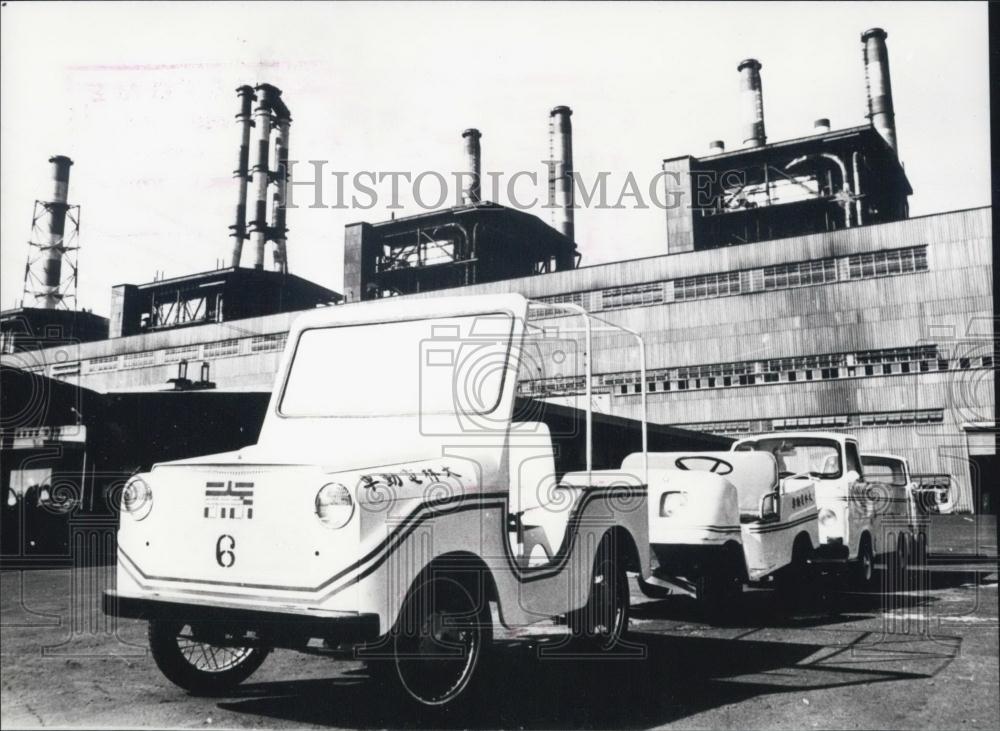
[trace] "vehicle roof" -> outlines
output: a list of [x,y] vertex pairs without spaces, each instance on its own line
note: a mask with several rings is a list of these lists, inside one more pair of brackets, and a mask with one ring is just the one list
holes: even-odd
[[739,438],[738,443],[749,441],[757,441],[761,439],[782,438],[817,438],[828,439],[840,442],[849,440],[857,442],[856,438],[851,435],[837,432],[815,431],[786,431],[767,432]]
[[392,298],[319,308],[303,313],[293,322],[293,330],[331,325],[370,324],[406,320],[497,312],[520,313],[528,300],[522,295],[515,293],[437,297],[424,299]]
[[862,461],[866,458],[877,458],[894,460],[905,463],[906,459],[898,455],[883,453],[869,453],[865,452],[861,454]]

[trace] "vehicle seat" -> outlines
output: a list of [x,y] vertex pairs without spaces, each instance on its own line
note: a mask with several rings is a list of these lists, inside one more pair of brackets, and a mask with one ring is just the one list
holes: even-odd
[[[720,459],[732,465],[733,471],[727,474],[719,474],[727,468],[721,465],[716,473],[736,488],[741,523],[761,521],[760,504],[763,496],[777,490],[778,484],[777,464],[773,455],[766,452],[649,452],[649,469],[680,469],[677,465],[677,459],[704,457],[709,459],[687,459],[686,464],[691,471],[710,471],[715,464],[714,459]],[[623,470],[639,471],[642,467],[642,453],[635,453],[628,456],[621,465]]]

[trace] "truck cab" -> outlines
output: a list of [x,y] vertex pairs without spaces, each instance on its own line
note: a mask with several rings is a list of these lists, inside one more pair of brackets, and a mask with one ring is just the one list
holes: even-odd
[[927,538],[929,522],[920,503],[920,493],[912,477],[908,461],[901,456],[890,454],[863,453],[861,457],[867,479],[873,485],[879,486],[886,507],[882,512],[882,531],[888,546],[896,545],[895,554],[890,554],[890,568],[897,572],[904,572],[910,564],[921,564],[926,560]]
[[849,435],[831,432],[796,432],[790,431],[761,434],[739,440],[732,445],[733,452],[767,452],[774,456],[782,484],[810,485],[815,491],[818,514],[819,539],[818,556],[827,559],[847,559],[851,564],[855,580],[865,587],[873,580],[875,560],[880,544],[877,524],[882,503],[866,481],[857,440]]
[[[466,694],[493,636],[492,606],[504,627],[522,627],[553,617],[564,622],[591,647],[610,648],[620,642],[628,623],[628,572],[649,576],[645,460],[629,471],[620,468],[627,453],[646,450],[645,413],[596,443],[590,370],[595,339],[619,337],[625,352],[644,370],[642,340],[632,332],[592,320],[581,307],[530,302],[517,294],[381,302],[318,309],[298,317],[291,329],[257,444],[240,450],[159,464],[128,481],[121,498],[116,590],[105,594],[106,613],[147,620],[153,658],[169,680],[193,692],[221,691],[247,678],[274,647],[306,650],[317,645],[358,657],[420,707],[446,706]],[[558,375],[581,383],[578,395],[557,405],[537,397],[532,384]]]

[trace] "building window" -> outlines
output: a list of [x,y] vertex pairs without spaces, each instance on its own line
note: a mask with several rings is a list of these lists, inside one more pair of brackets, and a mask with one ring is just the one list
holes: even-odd
[[802,262],[764,268],[764,290],[781,289],[819,284],[836,281],[836,260],[831,258],[822,260]]
[[602,293],[603,309],[617,309],[664,303],[663,282],[605,289]]
[[928,270],[926,246],[906,248],[849,256],[849,275],[851,279],[861,279],[925,271]]
[[710,298],[737,294],[741,293],[739,272],[727,272],[680,279],[674,281],[674,300],[686,300]]

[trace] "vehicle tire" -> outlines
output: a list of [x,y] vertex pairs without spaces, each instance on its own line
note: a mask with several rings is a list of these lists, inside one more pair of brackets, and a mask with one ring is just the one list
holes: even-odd
[[887,557],[887,562],[891,583],[891,588],[895,590],[900,590],[904,588],[911,553],[910,548],[910,539],[906,533],[900,532],[897,539],[896,550]]
[[874,578],[874,556],[870,537],[866,534],[861,537],[858,556],[851,567],[853,583],[856,588],[864,590],[868,590],[872,587]]
[[740,565],[732,554],[727,554],[724,559],[718,562],[712,572],[701,577],[698,583],[697,598],[701,611],[708,620],[718,623],[726,623],[735,617],[739,609],[743,591],[743,579]]
[[811,571],[809,561],[813,550],[810,539],[801,535],[794,542],[791,562],[775,576],[775,588],[778,599],[789,608],[797,608],[804,598],[808,598]]
[[150,621],[148,634],[151,652],[156,665],[168,680],[193,694],[210,695],[222,693],[233,688],[245,680],[259,668],[270,652],[270,647],[235,647],[215,645],[196,640],[193,626],[178,622]]
[[612,542],[606,539],[598,547],[590,582],[588,601],[584,607],[569,613],[567,618],[570,629],[575,637],[601,651],[611,650],[619,644],[628,628],[630,599],[628,581],[624,566],[615,554]]
[[416,587],[405,600],[398,620],[389,637],[392,658],[368,663],[373,679],[400,692],[405,701],[424,708],[439,708],[452,705],[462,697],[470,695],[470,688],[478,683],[492,640],[492,620],[488,601],[481,592],[454,576],[440,575],[429,578],[425,584]]

